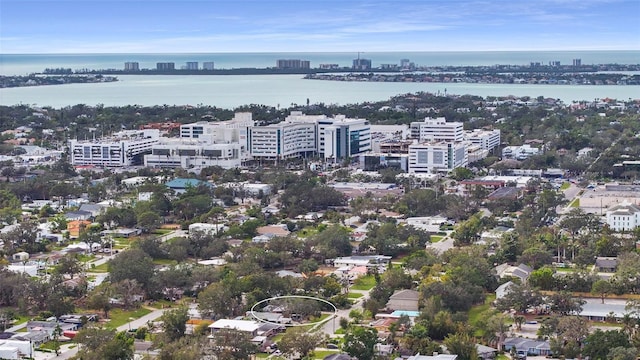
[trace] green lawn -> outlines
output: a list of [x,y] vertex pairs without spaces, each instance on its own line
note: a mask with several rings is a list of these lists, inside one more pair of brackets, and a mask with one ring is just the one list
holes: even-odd
[[[469,310],[468,317],[468,323],[472,325],[476,325],[476,323],[486,315],[487,311],[491,309],[491,304],[495,299],[495,293],[487,295],[483,304],[478,305],[474,306]],[[476,332],[475,336],[481,336],[482,334]]]
[[145,308],[140,308],[136,310],[126,311],[122,309],[116,309],[112,310],[109,314],[110,321],[105,325],[109,328],[116,328],[125,324],[131,320],[128,319],[132,318],[136,319],[148,314],[152,311]]
[[569,182],[565,182],[561,185],[560,190],[562,191],[568,189],[571,185],[571,183]]
[[337,350],[323,350],[321,351],[315,351],[314,354],[314,359],[323,359],[327,356],[333,354],[341,352]]
[[351,299],[357,299],[363,296],[363,294],[359,293],[350,293],[352,292],[348,293],[348,298]]
[[570,207],[579,207],[580,205],[580,200],[581,199],[577,198],[575,199],[571,202]]
[[101,273],[105,273],[108,272],[108,263],[103,263],[103,264],[96,266],[91,266],[90,271],[91,272]]
[[164,265],[169,266],[176,265],[177,263],[177,261],[169,259],[153,259],[153,263],[157,265]]
[[305,238],[314,235],[318,233],[318,229],[314,227],[307,227],[297,232],[297,235],[300,237]]
[[430,238],[430,242],[432,243],[436,243],[440,241],[444,238],[444,236],[436,235],[431,235]]
[[356,290],[369,290],[373,288],[376,284],[376,283],[375,279],[373,275],[367,275],[356,279],[356,280],[354,284],[351,288],[351,289]]

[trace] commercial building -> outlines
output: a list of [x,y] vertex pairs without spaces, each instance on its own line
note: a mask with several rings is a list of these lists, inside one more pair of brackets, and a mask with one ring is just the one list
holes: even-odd
[[441,141],[452,142],[459,142],[464,140],[463,122],[447,122],[444,117],[435,118],[435,119],[427,117],[423,122],[412,122],[410,125],[410,133],[412,138],[421,141],[433,141],[437,142]]
[[464,133],[464,139],[472,144],[480,146],[483,149],[490,151],[500,145],[501,138],[501,134],[499,129],[491,130],[485,130],[475,129],[477,130],[468,131]]
[[152,147],[159,142],[159,130],[155,129],[147,129],[143,130],[129,130],[116,133],[109,137],[105,137],[98,140],[71,140],[69,144],[70,148],[70,158],[71,164],[75,166],[84,165],[90,165],[102,167],[116,167],[136,165],[142,163],[143,155],[151,152]]
[[527,144],[520,146],[509,146],[505,147],[502,151],[502,159],[508,159],[525,160],[531,156],[537,155],[540,153],[540,149],[533,147]]
[[347,118],[343,115],[337,115],[332,118],[322,115],[306,115],[299,111],[292,111],[290,115],[281,123],[260,127],[255,127],[250,130],[250,153],[253,158],[259,160],[275,160],[303,156],[307,154],[317,154],[327,160],[336,161],[370,151],[371,146],[370,123],[365,119],[353,119]]
[[214,70],[214,62],[212,61],[208,61],[210,62],[203,62],[203,67],[202,65],[203,70]]
[[468,163],[468,156],[466,144],[461,142],[457,143],[451,142],[439,142],[435,143],[420,143],[409,145],[409,173],[419,173],[448,172],[459,167],[465,167]]
[[274,161],[314,154],[317,150],[316,145],[316,126],[312,123],[303,123],[281,122],[282,123],[259,127],[254,127],[249,129],[249,150],[251,157],[255,160],[263,160]]
[[366,119],[357,119],[347,118],[343,115],[337,115],[332,118],[322,115],[306,115],[298,111],[293,111],[284,121],[295,123],[314,123],[317,132],[316,147],[318,155],[328,160],[333,159],[334,161],[367,152],[371,150],[371,126]]
[[242,162],[248,159],[249,153],[248,132],[255,124],[250,113],[236,113],[233,119],[227,121],[211,122],[204,121],[180,125],[180,138],[162,138],[152,149],[151,154],[145,155],[144,162],[146,166],[175,168],[176,167],[188,168],[214,166],[220,166],[224,168],[232,168],[241,166]]
[[140,70],[138,62],[125,62],[124,66],[124,70],[127,71],[138,71]]
[[616,231],[626,231],[634,229],[640,225],[640,207],[629,202],[625,202],[613,206],[606,211],[606,222],[610,228]]
[[233,168],[241,166],[243,159],[242,147],[240,143],[218,144],[195,140],[196,139],[173,139],[163,138],[160,143],[154,145],[150,154],[144,156],[144,165],[149,167],[168,168],[192,168],[197,167],[220,166],[224,168]]

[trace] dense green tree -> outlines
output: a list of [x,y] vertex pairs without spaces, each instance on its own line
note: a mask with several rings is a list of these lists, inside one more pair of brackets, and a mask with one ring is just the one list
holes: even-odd
[[458,359],[463,360],[478,360],[478,354],[476,348],[476,342],[473,338],[466,334],[458,333],[450,335],[445,339],[443,343],[452,354],[456,354]]
[[299,356],[303,359],[309,359],[313,354],[314,349],[323,343],[325,339],[321,333],[308,332],[305,328],[296,327],[295,328],[289,329],[283,336],[278,343],[279,349],[285,354],[291,356]]
[[256,353],[258,349],[251,341],[252,337],[250,333],[229,329],[220,330],[213,334],[213,344],[211,352],[220,360],[242,360],[251,358],[251,355]]
[[498,310],[503,311],[508,311],[512,309],[519,313],[524,314],[528,309],[542,304],[542,296],[535,290],[525,284],[514,284],[509,286],[505,294],[502,298],[496,300],[495,305]]
[[134,339],[124,332],[117,333],[113,330],[109,330],[95,327],[85,327],[78,332],[74,339],[81,345],[77,354],[73,359],[92,360],[126,360],[133,359],[133,347]]
[[374,357],[374,347],[378,340],[377,337],[377,331],[372,328],[367,328],[356,326],[352,326],[347,329],[344,339],[343,350],[348,354],[361,360],[372,360]]
[[627,336],[621,332],[616,330],[604,331],[597,329],[595,331],[587,336],[584,342],[584,346],[582,350],[582,355],[587,356],[591,359],[598,360],[606,360],[611,349],[618,347],[630,347],[629,341]]
[[132,248],[119,254],[108,262],[109,275],[109,279],[114,283],[127,279],[135,280],[147,291],[154,272],[154,265],[151,257],[141,250],[136,248]]
[[167,337],[169,341],[175,341],[185,335],[186,327],[186,323],[189,318],[188,314],[188,310],[185,306],[165,311],[161,317],[161,320],[163,324],[163,334]]

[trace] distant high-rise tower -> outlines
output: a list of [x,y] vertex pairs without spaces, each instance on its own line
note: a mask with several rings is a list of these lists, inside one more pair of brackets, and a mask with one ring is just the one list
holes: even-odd
[[371,68],[371,60],[369,59],[357,58],[359,59],[354,59],[353,62],[352,69],[357,70],[370,70]]
[[581,59],[573,59],[573,66],[576,67],[580,67],[581,65]]
[[161,71],[174,70],[175,70],[175,63],[171,62],[158,62],[156,65],[156,69]]
[[186,69],[189,70],[198,70],[199,68],[199,64],[200,63],[191,61],[192,62],[186,62]]
[[310,67],[310,61],[306,60],[294,59],[279,59],[276,63],[276,67],[279,69],[309,69]]
[[208,62],[203,62],[203,70],[214,70],[214,62],[212,61]]
[[127,71],[139,71],[139,63],[137,62],[125,62],[124,66],[124,70]]

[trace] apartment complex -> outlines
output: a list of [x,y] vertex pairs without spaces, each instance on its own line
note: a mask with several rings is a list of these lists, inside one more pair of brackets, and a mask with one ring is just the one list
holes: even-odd
[[279,69],[310,69],[310,61],[306,60],[294,59],[279,59],[276,63],[276,67]]
[[125,62],[124,66],[124,70],[127,71],[138,71],[140,70],[138,62]]
[[191,62],[186,62],[185,70],[198,70],[199,68],[199,63],[196,61],[189,61]]
[[203,67],[202,65],[203,70],[214,70],[214,65],[215,65],[213,61],[209,61],[207,62],[203,62]]
[[175,63],[173,62],[158,62],[156,65],[156,69],[160,71],[176,70],[175,69]]
[[160,131],[156,129],[146,129],[144,130],[129,130],[116,133],[109,137],[106,137],[99,140],[84,140],[86,141],[74,140],[70,141],[70,155],[71,164],[75,166],[84,166],[89,165],[103,167],[116,167],[136,165],[142,163],[142,158],[145,153],[150,153],[153,146],[159,142],[160,135]]

